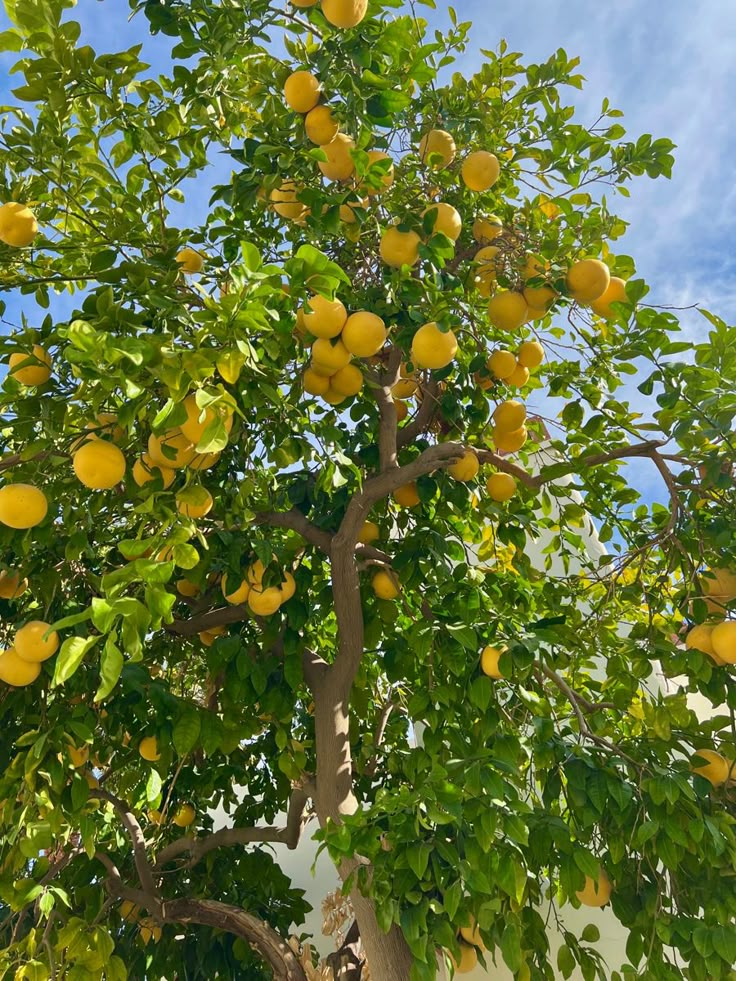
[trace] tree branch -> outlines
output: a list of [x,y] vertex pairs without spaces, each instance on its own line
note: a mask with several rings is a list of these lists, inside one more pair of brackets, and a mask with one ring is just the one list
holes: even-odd
[[381,472],[397,467],[397,433],[398,421],[395,404],[392,394],[392,390],[399,378],[402,352],[400,348],[392,348],[384,369],[381,373],[378,384],[374,390],[375,399],[379,409],[380,418],[379,431],[379,468]]
[[326,554],[330,554],[332,543],[332,537],[329,532],[325,532],[309,521],[303,513],[295,507],[285,512],[270,511],[257,514],[255,518],[256,523],[283,528],[295,531],[306,541],[320,549]]
[[184,636],[192,636],[204,631],[242,621],[254,616],[245,602],[244,604],[230,605],[201,613],[186,619],[175,618],[170,624],[165,625],[165,630]]
[[144,891],[153,897],[157,897],[157,888],[154,880],[152,868],[148,861],[144,835],[137,819],[126,803],[111,793],[101,788],[97,788],[90,791],[90,797],[105,800],[112,804],[118,813],[132,843],[134,860],[139,880]]
[[423,397],[415,418],[399,431],[397,437],[397,444],[399,449],[412,444],[416,439],[430,428],[439,408],[438,403],[439,383],[432,377],[423,388]]

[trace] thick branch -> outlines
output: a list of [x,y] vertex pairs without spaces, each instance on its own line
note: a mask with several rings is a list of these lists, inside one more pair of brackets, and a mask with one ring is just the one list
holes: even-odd
[[108,874],[105,884],[110,894],[118,898],[125,899],[152,912],[159,918],[161,913],[161,900],[156,896],[145,891],[126,886],[116,866],[109,856],[102,852],[96,851],[94,856],[105,868]]
[[379,456],[381,472],[397,467],[397,433],[398,421],[395,404],[392,394],[392,390],[399,378],[402,351],[398,348],[393,348],[384,369],[381,373],[379,382],[374,390],[374,394],[380,415],[379,436]]
[[303,513],[295,508],[285,512],[264,512],[256,515],[256,523],[293,530],[299,534],[304,540],[314,545],[329,556],[332,544],[332,536],[327,532],[323,531],[309,521]]
[[139,880],[144,891],[155,897],[158,893],[152,870],[147,857],[145,839],[139,822],[126,803],[109,792],[101,788],[95,788],[90,793],[90,797],[102,799],[110,802],[118,813],[132,843],[134,860]]
[[423,386],[422,401],[414,419],[405,426],[398,432],[397,441],[399,449],[413,444],[418,437],[428,431],[438,411],[438,401],[439,385],[433,377],[427,384]]
[[186,619],[175,618],[165,629],[183,636],[192,636],[206,630],[210,630],[216,627],[227,625],[245,620],[253,616],[247,604],[231,605],[207,611]]
[[539,477],[534,476],[516,464],[513,463],[505,457],[491,451],[487,450],[476,449],[475,451],[481,464],[491,464],[497,470],[509,474],[517,479],[521,483],[530,488],[535,490],[539,488],[541,482]]

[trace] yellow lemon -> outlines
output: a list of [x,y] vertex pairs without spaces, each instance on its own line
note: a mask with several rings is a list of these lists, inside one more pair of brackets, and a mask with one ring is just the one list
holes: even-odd
[[530,377],[530,370],[519,363],[514,371],[505,381],[510,387],[520,388],[524,387],[528,382]]
[[20,658],[12,647],[0,653],[0,680],[14,687],[24,687],[34,682],[38,677],[41,671],[41,664],[37,662],[30,662]]
[[161,479],[164,489],[169,488],[176,478],[176,472],[172,468],[157,466],[148,454],[144,453],[133,465],[132,470],[133,481],[140,487],[144,487],[147,484],[157,479]]
[[56,631],[49,633],[50,623],[38,620],[32,620],[16,631],[14,642],[16,653],[24,660],[31,662],[43,662],[55,654],[59,646],[59,637]]
[[393,493],[393,497],[395,501],[399,506],[409,508],[417,506],[420,502],[416,484],[415,482],[411,482],[396,489]]
[[7,202],[0,207],[0,241],[13,247],[26,247],[30,245],[38,232],[38,225],[34,213],[27,206],[17,202]]
[[451,958],[454,968],[455,974],[469,974],[474,970],[478,964],[478,956],[476,947],[462,942],[459,944],[460,950],[460,957],[458,961],[452,954]]
[[290,180],[284,180],[278,186],[273,188],[270,193],[270,200],[273,205],[273,210],[282,217],[297,222],[302,222],[308,213],[309,208],[297,198],[303,188]]
[[172,430],[160,437],[150,434],[147,445],[149,459],[157,466],[172,469],[178,469],[187,466],[193,459],[195,455],[195,450],[190,440],[178,430]]
[[475,220],[472,229],[472,233],[474,240],[480,244],[485,244],[489,243],[503,234],[503,225],[499,217],[492,215],[487,218],[479,218]]
[[331,391],[345,398],[357,395],[362,389],[364,380],[362,373],[359,368],[351,364],[340,369],[333,375],[329,381],[329,386]]
[[505,502],[512,498],[516,492],[517,486],[515,478],[509,474],[498,472],[489,476],[486,483],[486,488],[488,493],[492,500],[501,503]]
[[520,428],[513,431],[499,430],[496,426],[493,431],[493,437],[496,448],[500,451],[509,453],[519,451],[525,444],[528,437],[526,426],[521,426]]
[[376,523],[369,520],[366,520],[363,525],[357,540],[362,544],[368,545],[380,538],[380,531],[379,527]]
[[262,586],[254,585],[250,590],[247,601],[251,610],[255,615],[264,616],[269,616],[276,612],[281,605],[283,598],[281,591],[278,587],[268,587],[264,589]]
[[219,416],[227,433],[231,432],[233,421],[232,410],[220,403],[201,410],[196,402],[196,397],[193,393],[186,397],[182,403],[187,415],[185,422],[181,424],[180,429],[189,442],[196,446],[199,442],[210,424]]
[[47,351],[39,345],[33,345],[31,352],[16,352],[10,355],[8,363],[10,375],[22,384],[31,387],[38,386],[46,383],[51,375],[52,363],[51,358]]
[[499,247],[490,245],[482,248],[475,254],[473,261],[475,268],[473,272],[473,284],[482,297],[489,297],[497,277],[497,265],[500,251]]
[[574,263],[568,272],[566,282],[571,297],[578,302],[585,304],[590,303],[602,297],[610,283],[610,272],[608,268],[602,261],[595,259],[583,259]]
[[494,411],[492,416],[495,427],[500,432],[508,432],[519,429],[525,422],[527,415],[526,407],[523,403],[516,400],[508,400],[498,405]]
[[513,291],[501,291],[491,298],[488,305],[488,315],[491,324],[500,330],[509,331],[514,331],[523,325],[527,318],[528,306],[523,294]]
[[481,655],[481,670],[487,676],[497,680],[503,678],[498,665],[504,650],[500,648],[488,645],[484,648]]
[[326,373],[330,375],[334,374],[349,363],[351,359],[350,353],[340,339],[333,343],[330,339],[318,338],[311,347],[312,367],[320,374]]
[[18,598],[28,589],[28,579],[21,579],[20,573],[11,571],[0,570],[0,597],[7,600]]
[[332,141],[322,148],[327,158],[325,161],[318,161],[318,166],[323,175],[330,181],[342,182],[347,180],[355,173],[355,164],[351,154],[355,147],[355,143],[353,139],[345,134],[338,133]]
[[590,306],[594,313],[604,319],[615,319],[617,314],[612,308],[612,304],[616,302],[629,303],[626,291],[626,282],[619,277],[611,277],[608,285],[604,292],[596,299],[591,302]]
[[318,79],[308,71],[296,71],[287,78],[284,87],[284,98],[287,105],[293,110],[299,113],[307,113],[317,105],[321,92],[321,86]]
[[471,190],[479,192],[487,190],[496,183],[500,174],[500,166],[497,157],[492,153],[485,151],[475,151],[467,156],[461,167],[461,175],[464,183]]
[[362,358],[371,357],[379,352],[386,341],[387,331],[384,321],[378,316],[366,311],[359,311],[348,317],[342,332],[342,341],[346,348],[353,356]]
[[149,762],[156,762],[161,759],[159,751],[156,736],[147,736],[142,739],[138,746],[139,755],[145,760]]
[[308,139],[313,143],[319,146],[323,146],[330,143],[337,135],[339,131],[339,124],[335,118],[331,108],[326,105],[317,105],[306,114],[305,121],[305,129]]
[[418,234],[412,230],[404,232],[395,227],[390,227],[383,233],[380,244],[380,254],[383,261],[388,265],[395,268],[400,268],[405,265],[412,266],[419,262],[419,248],[421,240]]
[[176,255],[176,261],[179,265],[181,271],[187,274],[195,274],[200,272],[204,266],[204,258],[201,253],[187,246]]
[[339,335],[346,323],[348,316],[346,308],[339,299],[331,300],[319,294],[309,299],[303,309],[302,322],[309,332],[315,337],[331,339]]
[[356,26],[364,19],[367,9],[367,0],[322,0],[321,8],[323,14],[330,24],[341,29],[348,29]]
[[419,145],[419,156],[423,162],[430,162],[430,158],[437,154],[437,159],[431,160],[431,165],[437,170],[448,166],[453,162],[456,152],[456,144],[451,134],[443,130],[433,129],[423,136]]
[[195,519],[206,516],[212,508],[214,503],[212,495],[206,488],[199,486],[191,486],[178,492],[175,497],[176,501],[177,509],[181,514],[188,518]]
[[597,882],[586,875],[585,887],[576,893],[576,895],[581,904],[589,907],[600,908],[604,906],[609,902],[612,890],[611,884],[605,871],[601,867]]
[[183,803],[179,805],[172,818],[172,823],[181,828],[187,828],[194,822],[196,814],[195,808],[189,803]]
[[497,379],[503,380],[511,376],[517,367],[517,357],[511,352],[503,350],[496,350],[491,355],[487,363],[488,371]]
[[460,482],[467,482],[474,479],[478,472],[480,464],[476,453],[469,448],[458,461],[452,464],[447,468],[447,472],[456,480]]
[[431,205],[422,212],[423,217],[429,214],[434,218],[434,224],[432,229],[433,233],[441,233],[445,235],[454,242],[458,239],[462,230],[462,219],[458,211],[451,205],[444,202],[440,202]]
[[100,439],[96,439],[81,446],[74,454],[72,460],[74,472],[81,483],[90,489],[99,490],[112,488],[123,480],[126,468],[125,458],[121,450],[114,444]]
[[520,345],[518,353],[518,363],[528,369],[532,370],[542,364],[545,354],[542,344],[539,341],[534,340],[524,342]]
[[388,600],[394,599],[399,595],[400,591],[397,578],[393,572],[382,570],[375,573],[371,582],[374,593],[379,599]]
[[426,369],[440,369],[448,365],[454,358],[458,350],[457,340],[452,330],[442,331],[435,322],[430,322],[419,328],[413,339],[411,351],[412,360],[418,367]]
[[0,490],[0,522],[14,529],[26,529],[34,527],[42,522],[48,512],[48,502],[43,492],[33,485],[22,483],[4,485]]
[[394,167],[392,159],[388,153],[378,150],[369,150],[367,154],[369,163],[369,169],[376,163],[384,160],[391,161],[390,165],[386,171],[381,174],[380,182],[378,187],[366,186],[365,191],[369,196],[375,195],[391,187],[394,181]]
[[302,376],[302,383],[305,392],[312,395],[319,396],[324,395],[329,390],[330,384],[330,377],[321,375],[311,368],[306,368]]
[[725,663],[732,664],[736,663],[736,621],[726,621],[714,627],[711,636],[711,640],[714,651]]

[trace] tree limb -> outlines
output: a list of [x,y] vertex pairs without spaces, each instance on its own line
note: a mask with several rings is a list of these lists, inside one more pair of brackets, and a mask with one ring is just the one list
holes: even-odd
[[111,793],[101,788],[97,788],[90,791],[90,797],[105,800],[112,804],[118,813],[132,843],[134,860],[139,880],[144,891],[152,896],[157,898],[157,887],[153,875],[153,871],[147,856],[145,839],[139,822],[126,803]]
[[399,378],[402,352],[400,348],[392,348],[384,369],[381,373],[378,385],[374,388],[374,396],[379,409],[380,418],[379,433],[379,468],[381,472],[397,467],[397,433],[398,421],[395,404],[392,394],[392,390]]
[[438,401],[439,383],[432,377],[423,388],[423,398],[414,419],[398,431],[397,442],[399,449],[412,444],[416,439],[430,428],[439,408]]
[[330,554],[332,543],[332,537],[329,532],[323,531],[307,519],[305,515],[295,507],[285,512],[268,511],[257,514],[255,518],[256,523],[293,530],[299,534],[304,540],[317,547],[326,554]]

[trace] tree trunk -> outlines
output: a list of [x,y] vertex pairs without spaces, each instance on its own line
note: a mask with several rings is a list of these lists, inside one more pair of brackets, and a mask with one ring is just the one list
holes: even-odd
[[366,898],[356,889],[351,894],[351,899],[360,930],[361,938],[373,981],[408,981],[413,960],[410,950],[400,929],[395,924],[387,935],[381,930],[376,920],[374,904]]

